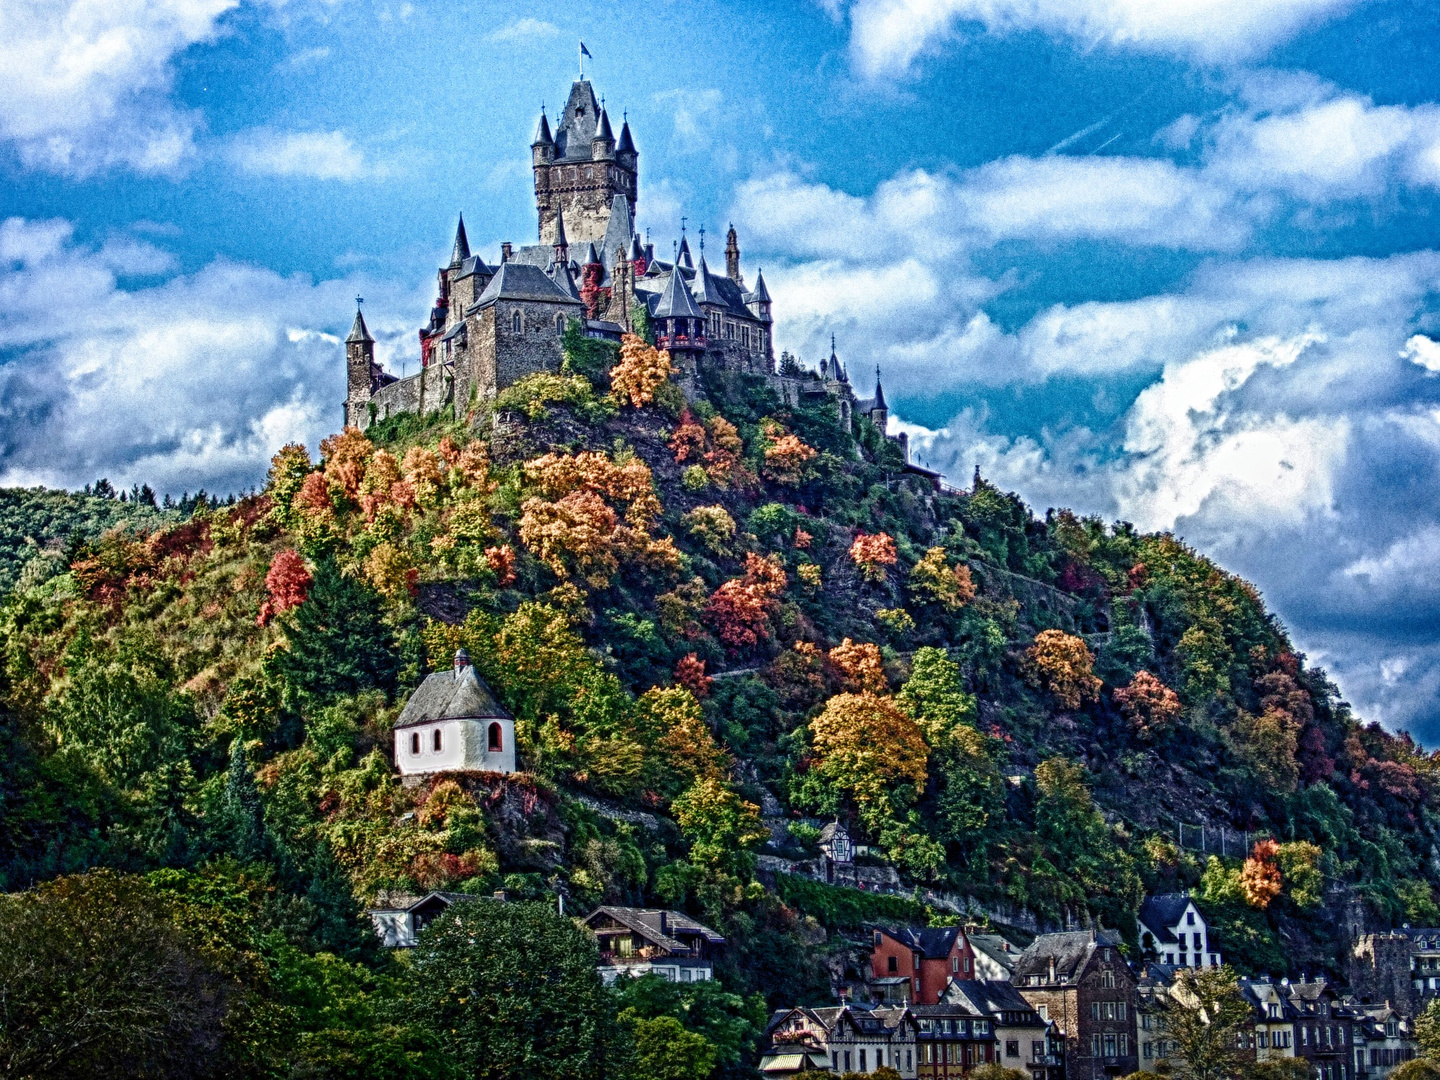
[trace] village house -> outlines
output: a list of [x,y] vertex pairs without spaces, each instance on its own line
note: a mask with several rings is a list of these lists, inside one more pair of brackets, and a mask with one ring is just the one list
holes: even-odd
[[410,948],[415,946],[424,927],[444,913],[455,903],[487,899],[469,894],[446,892],[432,892],[422,896],[391,892],[379,894],[375,906],[366,910],[381,946],[392,948]]
[[1295,1056],[1295,1021],[1297,1014],[1289,999],[1286,987],[1266,977],[1239,981],[1239,989],[1252,1009],[1252,1018],[1245,1035],[1245,1043],[1241,1050],[1244,1058],[1258,1063]]
[[451,670],[433,673],[414,691],[394,725],[394,758],[401,776],[415,776],[454,771],[479,771],[513,774],[516,770],[514,718],[499,704],[471,664],[467,652],[457,649]]
[[1063,1040],[1065,1080],[1101,1080],[1105,1077],[1125,1076],[1139,1069],[1135,1023],[1136,992],[1134,975],[1120,953],[1118,939],[1107,932],[1091,930],[1040,935],[1021,955],[1012,980],[1019,991],[1044,1019],[1054,1021]]
[[1316,1080],[1353,1080],[1353,1021],[1348,1010],[1340,1005],[1340,998],[1334,987],[1322,977],[1314,980],[1304,980],[1280,984],[1295,1014],[1295,1056],[1304,1058],[1311,1063]]
[[1204,918],[1186,892],[1153,896],[1145,900],[1138,914],[1140,943],[1142,955],[1153,958],[1162,964],[1184,967],[1218,966],[1221,961],[1219,953],[1212,949]]
[[967,928],[966,937],[974,953],[975,978],[981,980],[1010,980],[1021,952],[1007,939],[997,934],[986,934],[976,933]]
[[865,1009],[844,1005],[838,1007],[781,1009],[771,1014],[761,1051],[760,1072],[768,1076],[785,1076],[822,1069],[838,1074],[855,1072],[868,1073],[883,1067],[893,1068],[905,1080],[917,1078],[917,1040],[919,1025],[911,1010],[905,1007]]
[[965,1005],[988,1019],[995,1038],[995,1063],[1007,1068],[1029,1073],[1033,1080],[1063,1080],[1062,1060],[1054,1023],[1043,1019],[1010,982],[1001,980],[962,980],[951,981],[944,994],[944,1002]]
[[607,986],[623,975],[633,977],[654,973],[673,982],[698,982],[713,979],[713,954],[725,944],[725,938],[712,929],[682,913],[664,909],[602,906],[585,918],[584,924],[596,937],[600,952],[599,972]]
[[1414,1037],[1412,1021],[1389,1004],[1371,1005],[1346,1002],[1346,1007],[1352,1018],[1354,1061],[1354,1077],[1358,1080],[1384,1080],[1395,1067],[1416,1058],[1418,1050]]
[[916,1005],[910,1011],[917,1021],[916,1046],[916,1076],[922,1080],[947,1080],[964,1076],[976,1067],[997,1062],[997,1049],[993,1023],[988,1015],[962,998],[946,1004]]
[[961,926],[945,928],[906,928],[895,930],[877,927],[872,931],[871,988],[881,1000],[891,1004],[907,1003],[937,1005],[952,979],[974,979],[974,955]]

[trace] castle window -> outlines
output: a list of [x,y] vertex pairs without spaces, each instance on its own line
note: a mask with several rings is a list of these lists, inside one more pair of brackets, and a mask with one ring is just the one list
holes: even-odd
[[440,729],[435,729],[433,733],[433,750],[438,753],[442,748],[442,735]]
[[512,331],[517,334],[522,333],[523,329],[522,313],[517,309],[512,314]]
[[488,741],[487,750],[490,752],[501,752],[503,749],[503,731],[501,725],[497,722],[493,722],[489,725],[488,732]]
[[594,176],[594,172],[593,167],[586,169],[586,180],[593,180]]
[[412,733],[411,740],[411,755],[418,755],[420,752],[420,736],[418,732]]
[[563,314],[557,314],[555,320],[556,329],[557,335],[563,336],[565,329],[565,318]]

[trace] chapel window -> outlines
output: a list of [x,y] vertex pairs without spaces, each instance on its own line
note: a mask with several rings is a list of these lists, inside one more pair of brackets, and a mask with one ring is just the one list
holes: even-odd
[[440,729],[435,729],[433,733],[433,750],[439,752],[442,747],[442,735]]
[[418,755],[420,752],[420,736],[418,732],[416,733],[412,733],[411,740],[411,751],[412,755]]
[[555,320],[556,329],[557,335],[563,336],[565,329],[565,318],[563,314],[557,314]]
[[501,725],[497,722],[492,722],[489,726],[488,733],[487,748],[489,752],[499,752],[503,750],[503,731]]

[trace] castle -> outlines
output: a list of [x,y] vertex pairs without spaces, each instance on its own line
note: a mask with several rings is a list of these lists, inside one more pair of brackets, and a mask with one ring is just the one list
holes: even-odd
[[658,258],[636,229],[640,158],[626,119],[616,139],[608,114],[587,79],[576,80],[553,130],[543,109],[531,147],[540,243],[517,248],[503,242],[496,266],[471,252],[462,215],[448,264],[438,270],[437,300],[419,334],[422,366],[416,375],[401,380],[385,372],[374,359],[374,341],[359,310],[346,342],[347,382],[344,423],[360,429],[394,414],[432,411],[453,404],[461,415],[528,374],[561,369],[563,337],[573,320],[587,336],[618,341],[644,312],[659,348],[670,351],[681,385],[692,393],[703,366],[712,365],[767,378],[785,401],[819,393],[836,399],[840,422],[848,428],[855,414],[866,414],[884,432],[889,417],[878,375],[874,397],[857,400],[833,348],[817,374],[792,368],[778,373],[774,354],[772,302],[761,271],[749,288],[742,272],[738,236],[732,224],[726,237],[724,273],[709,267],[702,245],[697,259],[683,230],[669,261]]

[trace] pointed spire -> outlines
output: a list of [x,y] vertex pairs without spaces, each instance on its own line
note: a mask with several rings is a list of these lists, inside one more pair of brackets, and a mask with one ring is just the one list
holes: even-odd
[[687,239],[682,231],[682,236],[680,240],[676,261],[676,266],[682,266],[686,269],[693,269],[694,265]]
[[584,258],[582,265],[597,265],[601,264],[601,259],[596,249],[594,242],[592,241],[587,246]]
[[615,141],[606,110],[602,106],[595,136],[595,140],[602,140]]
[[553,145],[553,140],[547,116],[542,107],[542,112],[532,144],[532,148],[536,147]]
[[834,333],[832,332],[831,350],[829,359],[832,365],[838,369],[838,362],[836,354],[836,339]]
[[370,335],[361,311],[357,306],[356,315],[350,332],[346,339],[346,344],[359,343],[373,343],[375,339]]
[[617,147],[617,153],[636,153],[636,151],[628,125],[628,118],[622,122],[622,128]]
[[677,264],[672,270],[653,314],[653,318],[702,318],[701,313],[696,306]]
[[459,266],[465,259],[469,258],[471,254],[462,214],[459,217],[450,264],[452,266]]
[[563,218],[563,210],[557,207],[556,216],[556,223],[555,227],[556,231],[555,238],[552,246],[558,249],[568,249],[568,241],[566,236]]
[[756,302],[770,302],[771,298],[765,285],[763,275],[763,269],[757,273],[756,286],[754,290],[750,295],[750,299]]
[[874,408],[888,408],[886,404],[881,383],[881,374],[879,365],[877,363],[876,370],[876,388],[874,400]]
[[709,270],[702,251],[699,262],[699,266],[693,282],[692,291],[696,303],[722,304],[723,302]]

